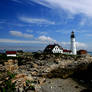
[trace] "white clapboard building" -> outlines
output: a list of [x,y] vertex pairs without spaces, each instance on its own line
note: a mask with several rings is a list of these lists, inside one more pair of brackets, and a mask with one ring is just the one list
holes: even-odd
[[16,51],[6,51],[7,58],[8,57],[16,57],[17,55],[16,56]]
[[51,44],[47,46],[44,51],[46,53],[63,53],[63,48],[57,44]]

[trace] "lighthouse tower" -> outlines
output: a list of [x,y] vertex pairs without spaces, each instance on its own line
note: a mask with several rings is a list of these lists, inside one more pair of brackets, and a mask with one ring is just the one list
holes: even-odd
[[74,32],[72,30],[71,37],[71,50],[73,55],[76,55],[76,45]]

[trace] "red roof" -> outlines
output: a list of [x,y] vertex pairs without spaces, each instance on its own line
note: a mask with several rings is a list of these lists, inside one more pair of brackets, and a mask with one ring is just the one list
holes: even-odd
[[49,45],[48,48],[53,48],[55,46],[53,45]]
[[56,45],[57,46],[62,49],[63,49],[60,45],[56,44],[52,44],[54,45],[49,45],[45,48],[53,49]]
[[63,49],[63,52],[71,52],[71,50]]
[[81,50],[77,51],[77,54],[87,54],[87,51],[85,50]]
[[16,51],[6,51],[6,54],[16,54]]

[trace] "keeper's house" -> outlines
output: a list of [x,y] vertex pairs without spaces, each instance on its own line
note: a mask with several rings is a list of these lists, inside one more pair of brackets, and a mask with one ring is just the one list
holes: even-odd
[[72,51],[71,50],[63,49],[60,45],[56,44],[51,44],[53,45],[49,45],[45,48],[44,53],[57,53],[68,54],[72,54]]
[[51,44],[53,45],[49,45],[45,48],[44,53],[63,53],[63,48],[57,44]]

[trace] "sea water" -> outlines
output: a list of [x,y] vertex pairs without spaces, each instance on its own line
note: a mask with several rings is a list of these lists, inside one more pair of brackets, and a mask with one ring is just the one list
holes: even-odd
[[88,52],[88,54],[92,55],[92,52]]

